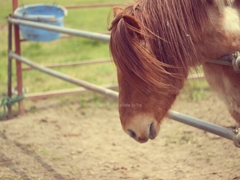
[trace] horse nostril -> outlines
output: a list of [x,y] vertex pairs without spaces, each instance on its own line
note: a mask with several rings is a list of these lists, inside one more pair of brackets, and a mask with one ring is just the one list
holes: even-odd
[[129,129],[127,130],[129,135],[133,138],[136,139],[136,137],[137,137],[135,132]]
[[154,123],[151,123],[150,125],[149,132],[150,130],[149,135],[150,140],[151,139],[154,139],[155,138],[157,133],[156,132],[155,128]]

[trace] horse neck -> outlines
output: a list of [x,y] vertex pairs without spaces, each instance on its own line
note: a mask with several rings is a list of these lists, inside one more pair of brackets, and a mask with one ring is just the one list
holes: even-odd
[[200,62],[203,63],[208,59],[218,59],[223,56],[234,53],[235,51],[239,51],[240,49],[240,24],[237,22],[240,22],[239,13],[238,6],[239,8],[239,3],[232,6],[233,7],[227,6],[226,6],[220,10],[214,7],[208,7],[208,12],[211,23],[210,26],[205,29],[202,35],[202,40],[198,42],[195,42],[195,47],[201,60]]

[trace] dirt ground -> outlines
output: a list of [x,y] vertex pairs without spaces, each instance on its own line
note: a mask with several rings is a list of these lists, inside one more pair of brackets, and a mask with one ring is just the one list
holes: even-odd
[[[100,108],[93,105],[91,108],[82,108],[78,102],[74,103],[63,105],[54,100],[45,100],[34,103],[35,111],[31,111],[22,116],[18,116],[12,120],[4,121],[0,121],[0,180],[116,180],[120,179],[141,180],[217,180],[221,179],[226,180],[240,180],[240,149],[236,148],[231,141],[219,137],[174,121],[166,119],[162,125],[160,133],[156,139],[143,144],[139,144],[127,136],[121,128],[118,116],[117,108]],[[177,101],[172,109],[177,111],[225,126],[229,126],[236,125],[229,115],[222,102],[213,94],[209,93],[207,98],[198,102],[180,99]]]

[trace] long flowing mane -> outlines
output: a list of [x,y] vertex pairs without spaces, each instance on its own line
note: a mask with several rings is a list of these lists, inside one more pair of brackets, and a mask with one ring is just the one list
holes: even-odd
[[[178,87],[180,86],[178,79],[182,79],[187,77],[188,69],[194,64],[201,61],[198,56],[195,47],[195,42],[201,41],[201,35],[204,29],[209,26],[211,22],[208,14],[206,8],[209,3],[220,8],[227,4],[231,4],[231,0],[138,0],[127,6],[123,11],[117,14],[110,27],[111,33],[110,48],[113,59],[119,70],[123,74],[125,79],[134,85],[137,89],[142,90],[149,88],[153,91],[157,92],[160,88],[167,91],[161,91],[168,93],[176,93],[175,86]],[[174,77],[175,82],[169,83],[161,79],[171,78]],[[127,16],[133,17],[134,23],[129,23],[126,19]]]

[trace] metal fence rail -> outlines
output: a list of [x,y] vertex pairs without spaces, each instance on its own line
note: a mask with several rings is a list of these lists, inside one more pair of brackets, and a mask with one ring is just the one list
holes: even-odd
[[92,84],[88,82],[75,78],[72,77],[54,70],[41,66],[29,60],[28,59],[18,55],[18,54],[11,52],[9,54],[10,57],[22,62],[23,63],[29,65],[29,66],[45,73],[55,77],[66,81],[85,88],[94,92],[117,99],[118,99],[118,92]]
[[8,21],[9,22],[13,24],[24,25],[34,27],[51,31],[68,34],[71,35],[78,36],[94,40],[105,42],[109,42],[111,36],[103,34],[99,33],[90,32],[81,30],[78,30],[70,28],[60,27],[52,25],[45,24],[36,22],[19,19],[13,18],[9,18]]
[[[205,131],[210,132],[214,134],[225,138],[231,140],[233,140],[233,138],[235,135],[234,131],[228,128],[223,127],[206,121],[200,120],[200,119],[185,115],[175,111],[170,111],[168,112],[169,118],[170,118],[182,123],[192,126]],[[240,138],[239,141],[240,143]]]

